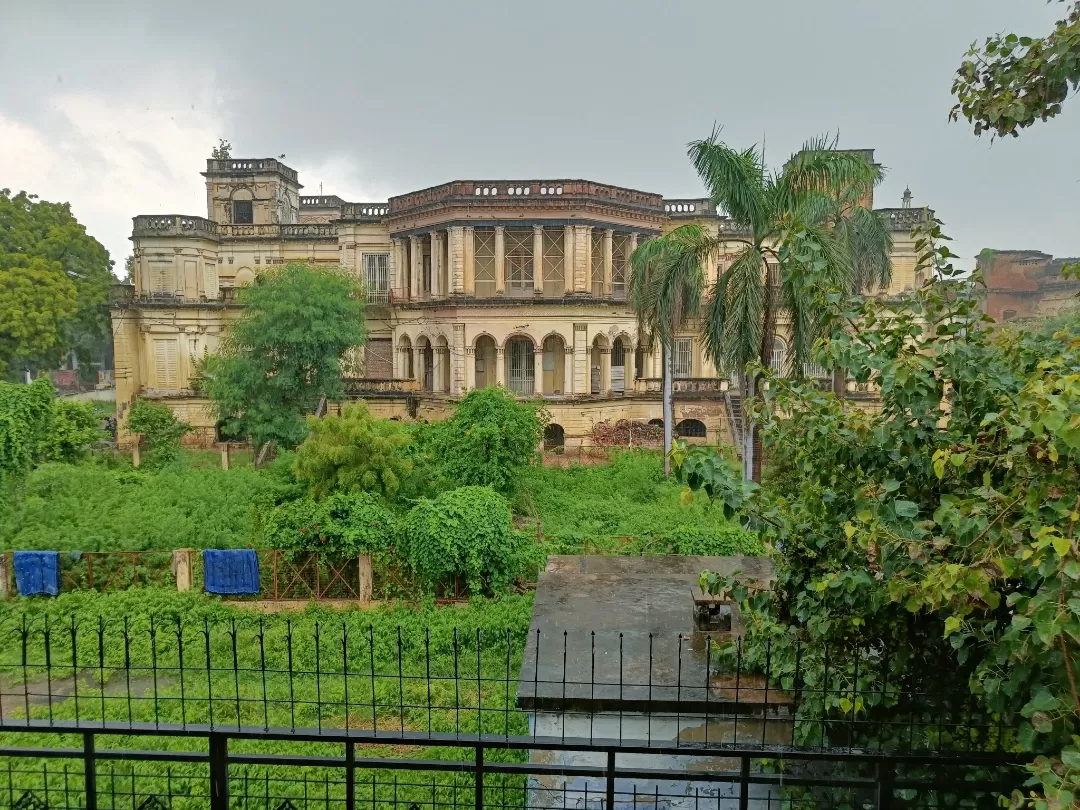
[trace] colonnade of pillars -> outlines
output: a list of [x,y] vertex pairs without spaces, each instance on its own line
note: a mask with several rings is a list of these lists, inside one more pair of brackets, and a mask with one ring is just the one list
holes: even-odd
[[[425,234],[392,239],[392,286],[396,300],[412,300],[446,297],[450,295],[476,295],[476,228],[472,226],[452,226]],[[550,252],[550,270],[559,274],[563,283],[562,294],[590,295],[594,225],[566,225],[562,227],[562,255]],[[545,287],[545,231],[557,230],[533,224],[531,256],[534,294],[543,295]],[[496,295],[505,295],[507,287],[506,230],[505,226],[494,226],[494,282]],[[613,293],[614,242],[615,229],[605,229],[603,241],[603,297],[611,297]],[[630,233],[627,238],[626,263],[638,244],[638,233]]]

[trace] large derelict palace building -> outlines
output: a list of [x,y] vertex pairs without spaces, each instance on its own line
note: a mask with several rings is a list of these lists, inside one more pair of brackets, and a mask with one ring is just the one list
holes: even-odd
[[[297,172],[276,159],[209,159],[205,171],[207,215],[142,215],[134,217],[134,283],[116,288],[112,308],[119,417],[137,396],[161,400],[197,429],[193,437],[206,445],[216,440],[216,423],[207,400],[191,387],[196,359],[215,350],[230,320],[239,312],[234,292],[267,268],[292,262],[342,266],[359,275],[366,287],[368,342],[348,365],[347,396],[365,399],[375,415],[405,420],[441,417],[469,389],[500,384],[521,397],[544,397],[551,419],[547,444],[571,448],[594,443],[616,423],[644,425],[662,418],[660,349],[641,345],[627,297],[631,254],[640,242],[691,221],[736,240],[743,235],[705,199],[666,199],[662,195],[583,180],[459,180],[377,202],[347,202],[335,196],[303,196]],[[687,330],[675,343],[675,429],[683,437],[715,443],[733,440],[739,428],[740,399],[736,381],[724,379],[705,356],[697,330]],[[881,209],[894,233],[893,282],[887,293],[899,293],[917,284],[911,228],[922,215],[906,193],[903,208]],[[711,258],[705,271],[710,281],[724,271],[738,245]],[[772,365],[781,372],[788,366],[785,340],[777,338]]]

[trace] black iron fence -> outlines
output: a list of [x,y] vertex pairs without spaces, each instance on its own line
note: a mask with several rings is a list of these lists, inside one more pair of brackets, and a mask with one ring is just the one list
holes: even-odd
[[983,716],[967,695],[927,690],[927,677],[866,677],[876,668],[891,673],[883,652],[799,651],[800,659],[825,652],[832,662],[824,679],[777,667],[744,667],[738,648],[729,654],[710,635],[644,636],[527,632],[523,628],[386,626],[354,612],[341,619],[159,621],[150,619],[15,621],[0,624],[0,806],[24,808],[211,808],[316,809],[577,808],[581,810],[857,807],[990,807],[1025,781],[1024,756],[1015,753],[1001,719]]

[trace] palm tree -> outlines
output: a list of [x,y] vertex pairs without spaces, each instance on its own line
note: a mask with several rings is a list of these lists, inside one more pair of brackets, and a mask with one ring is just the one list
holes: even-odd
[[[754,400],[758,375],[747,368],[756,361],[766,368],[771,364],[777,314],[784,311],[791,323],[792,374],[802,376],[822,327],[817,295],[822,290],[860,291],[874,285],[887,285],[891,274],[891,240],[882,218],[864,205],[883,172],[857,153],[836,150],[836,141],[820,138],[809,141],[778,172],[769,171],[757,146],[738,152],[720,141],[718,129],[709,138],[689,144],[688,154],[709,191],[712,201],[729,216],[732,233],[700,238],[689,232],[677,238],[702,260],[722,245],[740,245],[732,264],[717,279],[710,296],[703,327],[705,347],[717,368],[744,372],[744,398]],[[743,466],[746,479],[760,480],[761,451],[758,427],[751,422],[744,431]],[[669,238],[686,229],[670,232]]]
[[709,237],[700,226],[688,225],[659,238],[645,241],[632,253],[629,301],[637,316],[639,341],[649,347],[658,339],[662,354],[665,475],[670,475],[673,418],[672,385],[674,366],[674,338],[677,332],[700,315],[704,277],[699,245]]

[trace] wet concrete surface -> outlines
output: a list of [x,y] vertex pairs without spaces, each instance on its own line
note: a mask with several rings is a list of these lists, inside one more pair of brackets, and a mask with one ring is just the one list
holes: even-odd
[[[100,701],[100,693],[113,702],[118,698],[126,698],[129,694],[133,700],[142,700],[154,694],[155,680],[153,676],[139,676],[128,678],[121,674],[117,674],[107,680],[102,690],[99,685],[98,674],[92,670],[81,670],[77,676],[54,677],[50,680],[45,677],[31,677],[27,680],[9,677],[0,678],[0,719],[24,719],[27,715],[27,707],[33,715],[36,709],[52,705],[56,707],[68,701],[74,701],[77,683],[79,700]],[[158,674],[156,681],[158,693],[177,686],[178,680]]]

